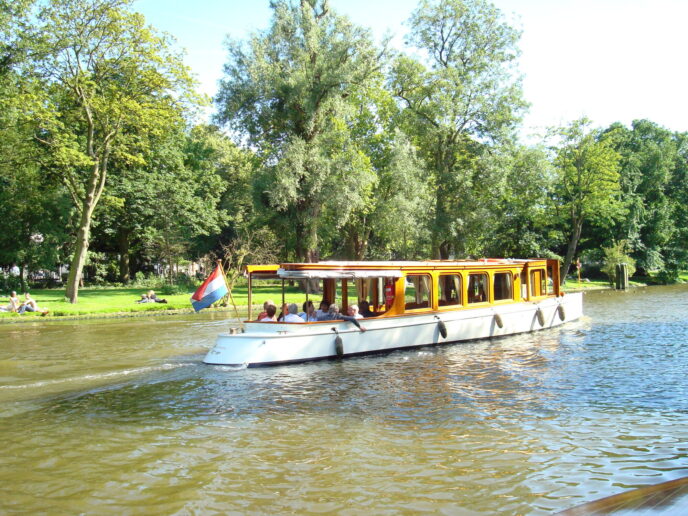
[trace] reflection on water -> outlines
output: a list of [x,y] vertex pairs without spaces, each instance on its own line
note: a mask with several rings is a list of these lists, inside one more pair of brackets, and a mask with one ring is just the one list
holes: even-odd
[[202,365],[201,359],[216,333],[227,327],[225,320],[209,315],[86,323],[50,323],[0,328],[0,434],[8,452],[0,457],[0,510],[5,512],[126,513],[295,513],[390,514],[407,513],[548,514],[621,491],[688,475],[688,388],[684,373],[688,364],[688,288],[667,286],[622,293],[586,293],[584,319],[562,328],[513,337],[346,360],[259,369],[235,369]]

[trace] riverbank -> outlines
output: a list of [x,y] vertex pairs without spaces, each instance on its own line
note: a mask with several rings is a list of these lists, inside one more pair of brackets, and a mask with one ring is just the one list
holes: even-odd
[[[48,309],[48,315],[27,312],[23,314],[4,312],[0,312],[0,324],[41,321],[152,316],[194,313],[190,300],[192,292],[166,295],[158,292],[158,297],[165,300],[165,303],[136,303],[147,290],[143,288],[116,288],[80,288],[78,303],[73,305],[64,299],[64,289],[30,289],[31,295],[41,309]],[[224,306],[206,309],[206,311],[227,312],[245,317],[248,311],[248,297],[247,286],[237,286],[231,294],[237,308],[236,312],[231,300]],[[253,287],[253,303],[256,308],[268,298],[279,304],[281,300],[281,286],[272,285]],[[285,298],[287,302],[302,303],[304,294],[295,287],[288,287]]]
[[[111,287],[97,288],[80,288],[78,304],[70,304],[64,299],[64,289],[36,289],[29,291],[39,307],[50,310],[45,317],[38,313],[0,313],[0,323],[15,323],[53,320],[100,319],[171,315],[193,313],[190,301],[191,292],[178,294],[158,294],[158,298],[165,299],[167,303],[137,303],[142,294],[147,292],[145,288],[120,288]],[[234,288],[232,295],[237,310],[229,300],[227,306],[218,306],[207,310],[219,312],[228,312],[234,316],[238,313],[241,318],[246,317],[248,312],[248,296],[247,287],[241,285]],[[282,298],[281,285],[253,285],[253,301],[254,309],[259,308],[263,301],[270,299],[279,304]],[[582,281],[569,280],[564,287],[564,292],[573,292],[606,289],[610,289],[609,282],[602,280],[586,280]],[[296,287],[286,287],[285,302],[294,302],[300,305],[303,301],[305,295]],[[631,282],[631,287],[641,287],[647,284],[639,282]]]

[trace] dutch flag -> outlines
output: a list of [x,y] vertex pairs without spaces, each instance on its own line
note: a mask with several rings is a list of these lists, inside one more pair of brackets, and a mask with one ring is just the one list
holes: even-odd
[[191,298],[192,306],[196,312],[208,307],[226,295],[228,290],[222,269],[219,264]]

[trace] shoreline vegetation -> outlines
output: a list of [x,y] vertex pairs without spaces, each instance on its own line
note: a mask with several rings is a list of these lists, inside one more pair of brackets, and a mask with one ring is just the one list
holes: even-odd
[[[159,294],[158,297],[166,299],[168,303],[136,303],[147,290],[143,288],[119,287],[87,287],[80,290],[80,301],[78,305],[70,304],[64,297],[64,289],[31,289],[30,292],[41,308],[46,308],[50,311],[46,316],[36,313],[28,313],[21,314],[5,312],[0,312],[0,324],[7,323],[100,319],[187,314],[194,313],[190,300],[192,292],[177,294]],[[207,311],[226,314],[236,316],[237,311],[242,319],[247,316],[248,294],[246,285],[236,285],[231,293],[236,305],[236,311],[230,299],[218,303]],[[608,280],[585,278],[580,283],[575,279],[569,279],[563,289],[567,292],[613,289]],[[265,300],[270,299],[281,304],[281,285],[266,285],[253,287],[253,302],[254,310],[259,308]],[[285,290],[285,302],[303,303],[305,294],[296,286],[287,286]],[[631,281],[629,287],[644,287],[653,282]],[[684,282],[688,281],[688,272],[681,274],[680,280]],[[312,295],[311,299],[317,299],[317,295]]]

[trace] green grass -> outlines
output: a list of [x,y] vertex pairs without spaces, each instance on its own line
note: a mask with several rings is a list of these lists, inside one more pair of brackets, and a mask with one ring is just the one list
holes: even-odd
[[[159,298],[167,299],[168,303],[135,303],[148,290],[144,288],[83,288],[79,290],[78,303],[72,304],[64,300],[64,289],[33,289],[29,291],[40,308],[49,310],[48,318],[71,317],[77,316],[142,313],[149,312],[192,311],[190,299],[193,292],[169,295],[158,294]],[[281,285],[268,285],[264,286],[254,286],[252,304],[256,307],[262,305],[265,300],[271,299],[279,306],[282,301]],[[236,305],[246,311],[248,300],[247,286],[238,286],[231,292]],[[306,297],[297,287],[285,287],[285,302],[296,302],[300,308]],[[42,317],[40,313],[27,312],[23,314],[0,312],[0,321],[16,320],[22,318]],[[0,304],[5,305],[9,302],[9,291],[0,298]],[[309,298],[316,304],[321,300],[314,295]],[[222,309],[233,309],[231,303]],[[23,299],[21,292],[18,298]]]
[[[90,287],[80,289],[78,303],[73,305],[64,300],[64,289],[31,289],[30,293],[40,307],[49,309],[48,319],[67,317],[146,313],[155,312],[159,313],[192,311],[190,300],[192,292],[157,296],[168,300],[168,304],[156,303],[135,303],[147,289],[141,288]],[[263,302],[270,299],[279,307],[282,302],[281,282],[266,283],[254,284],[252,302],[254,309],[261,309]],[[611,288],[607,279],[594,279],[578,282],[576,278],[569,278],[563,289],[566,292]],[[247,285],[236,285],[232,292],[233,300],[244,317],[248,303]],[[295,286],[285,286],[285,302],[296,302],[300,309],[305,299],[305,294]],[[28,320],[34,317],[42,317],[37,313],[28,313],[22,314],[0,312],[0,322],[16,321],[20,318]],[[0,304],[4,305],[8,303],[9,292],[5,292],[0,300]],[[309,297],[317,307],[321,297],[316,294]],[[688,270],[680,274],[680,281],[688,282]],[[643,282],[631,281],[630,286],[644,286]],[[356,298],[355,290],[350,287],[349,296]],[[233,310],[231,303],[226,307],[220,307],[224,310]]]

